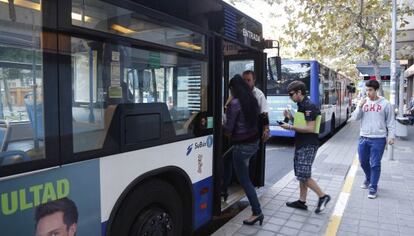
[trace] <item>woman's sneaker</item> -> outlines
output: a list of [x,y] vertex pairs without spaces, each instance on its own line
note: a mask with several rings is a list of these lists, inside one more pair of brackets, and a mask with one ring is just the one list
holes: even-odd
[[323,195],[323,197],[319,198],[318,205],[315,211],[315,213],[319,214],[320,213],[325,209],[327,204],[331,199],[332,198],[328,195],[326,193],[324,197]]
[[307,207],[306,202],[303,202],[299,200],[292,202],[288,202],[285,204],[289,207],[290,207],[303,210],[307,210],[308,206]]
[[368,198],[371,199],[375,199],[377,196],[377,191],[375,189],[371,188],[369,191]]
[[361,186],[359,186],[363,189],[368,189],[369,187],[370,182],[366,180],[365,180]]

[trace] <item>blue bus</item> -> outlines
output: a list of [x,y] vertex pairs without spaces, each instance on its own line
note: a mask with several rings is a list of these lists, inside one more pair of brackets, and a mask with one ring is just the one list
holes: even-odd
[[276,58],[268,58],[268,72],[267,95],[269,106],[270,134],[274,137],[294,137],[294,131],[284,130],[278,125],[276,121],[284,121],[283,111],[287,109],[293,112],[297,109],[296,104],[292,101],[288,95],[287,87],[289,83],[295,80],[299,80],[305,83],[308,89],[308,95],[312,102],[318,105],[321,110],[322,115],[320,132],[319,136],[322,138],[330,134],[332,135],[337,128],[346,123],[351,113],[352,97],[352,84],[350,79],[343,75],[338,73],[315,60],[282,60],[281,75],[279,79],[276,72]]

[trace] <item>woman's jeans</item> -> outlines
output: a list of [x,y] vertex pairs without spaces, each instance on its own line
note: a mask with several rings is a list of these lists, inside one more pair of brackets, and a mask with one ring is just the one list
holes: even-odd
[[366,181],[370,182],[370,189],[377,190],[377,187],[380,176],[381,170],[381,161],[385,147],[386,143],[386,138],[369,138],[360,136],[359,140],[358,153],[361,166],[364,172],[366,177]]
[[249,162],[251,158],[255,155],[258,149],[258,145],[259,141],[251,143],[235,144],[233,147],[233,161],[234,169],[239,181],[245,192],[252,208],[253,215],[258,215],[262,213],[259,201],[257,196],[256,191],[250,179],[249,172]]
[[223,173],[223,180],[221,192],[226,195],[229,187],[231,183],[233,170],[233,163],[232,156],[229,155],[232,154],[232,152],[229,153],[228,156],[223,157],[224,160],[223,161],[224,168]]

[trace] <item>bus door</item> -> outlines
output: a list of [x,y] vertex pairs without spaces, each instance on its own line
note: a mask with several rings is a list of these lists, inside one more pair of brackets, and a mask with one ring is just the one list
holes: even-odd
[[[266,57],[264,53],[253,50],[247,50],[237,45],[225,42],[224,45],[224,61],[223,59],[224,69],[222,83],[222,99],[223,103],[221,109],[224,118],[225,116],[224,106],[229,96],[229,90],[228,86],[231,79],[235,74],[241,74],[247,70],[251,70],[255,72],[256,86],[263,91],[266,91],[265,65]],[[244,197],[244,192],[237,180],[232,163],[232,146],[229,139],[222,135],[221,159],[222,161],[222,184],[227,187],[228,185],[227,192],[223,192],[223,187],[221,190],[221,207],[223,211],[226,208]],[[264,186],[264,174],[265,170],[264,166],[265,162],[265,150],[264,145],[261,141],[259,149],[255,157],[250,160],[250,177],[253,183],[257,187]]]

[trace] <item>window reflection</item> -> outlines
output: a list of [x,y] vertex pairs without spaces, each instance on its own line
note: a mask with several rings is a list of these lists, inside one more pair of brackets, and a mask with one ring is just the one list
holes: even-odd
[[292,81],[297,80],[304,82],[309,91],[310,85],[310,77],[311,67],[310,63],[296,63],[294,64],[282,64],[282,74],[281,78],[274,81],[269,81],[273,83],[268,84],[268,94],[273,95],[288,95],[287,87]]
[[0,165],[7,165],[44,158],[44,133],[43,110],[43,71],[41,41],[41,21],[42,21],[40,1],[33,1],[26,0],[22,1],[0,1],[0,150]]
[[[169,121],[172,125],[172,135],[177,136],[189,134],[196,134],[195,129],[199,128],[194,124],[207,109],[207,62],[183,57],[173,53],[146,50],[123,46],[103,43],[77,38],[71,38],[72,48],[72,82],[74,97],[72,104],[73,124],[73,134],[74,152],[80,152],[102,148],[115,111],[118,104],[124,103],[151,103],[164,104],[165,108],[169,114]],[[141,120],[138,122],[148,122],[151,120]]]
[[110,33],[117,34],[122,36],[145,41],[160,44],[185,50],[198,53],[204,53],[205,49],[205,40],[203,35],[180,27],[168,25],[165,22],[157,21],[146,16],[137,14],[130,10],[118,7],[99,0],[72,0],[72,24],[78,26]]

